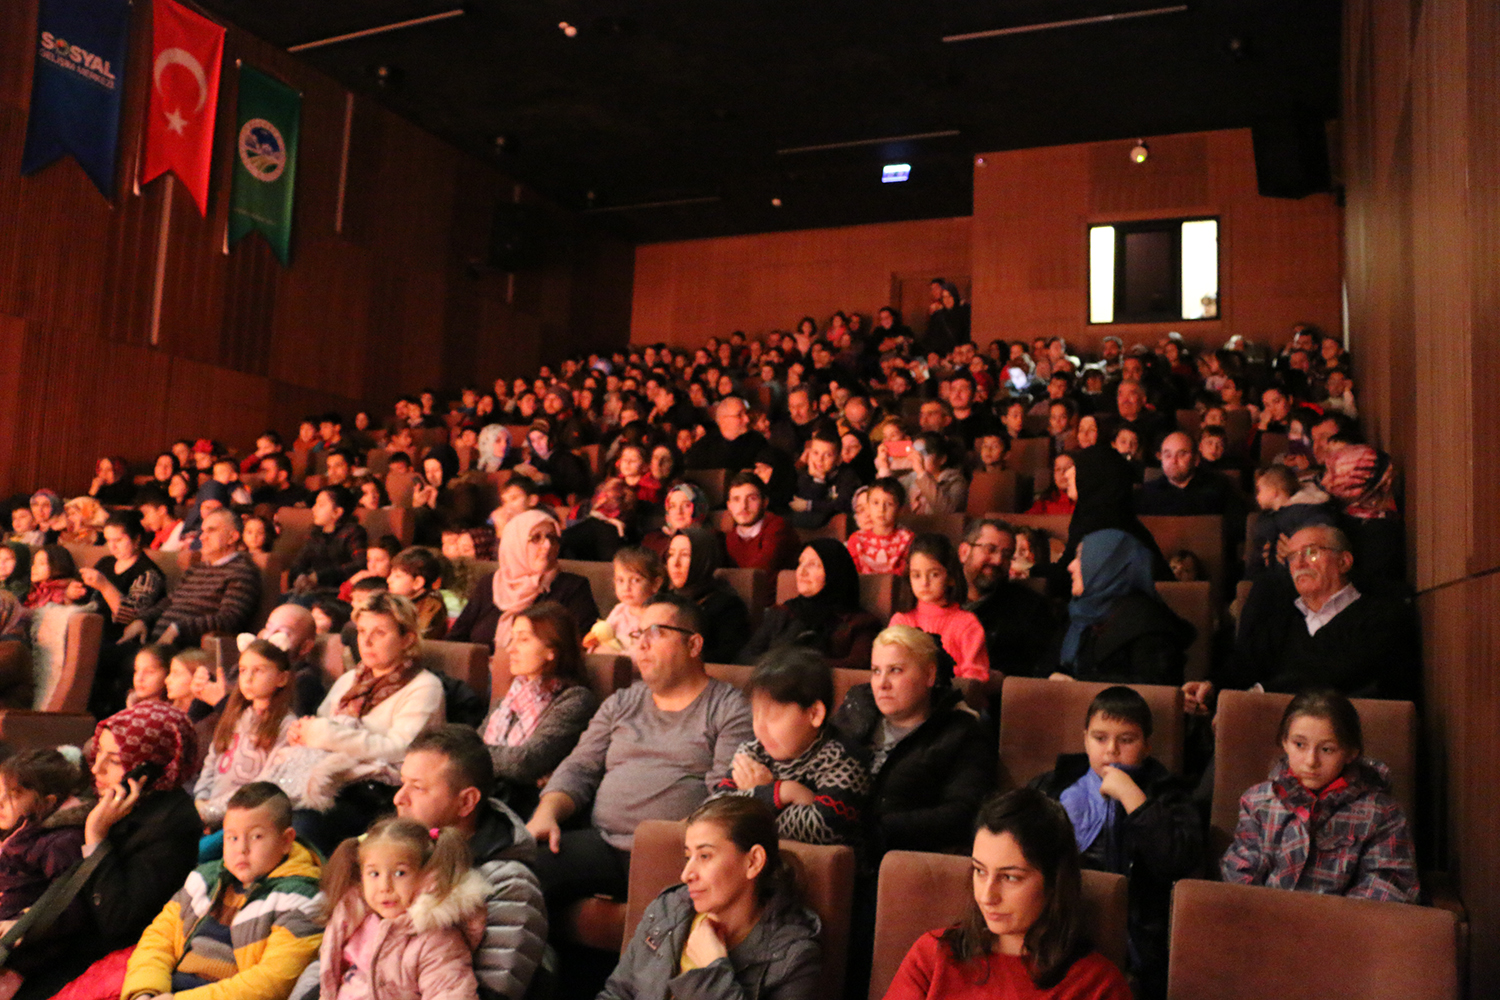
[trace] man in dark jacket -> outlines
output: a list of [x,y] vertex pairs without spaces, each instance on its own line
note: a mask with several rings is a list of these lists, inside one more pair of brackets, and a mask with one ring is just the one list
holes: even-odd
[[1016,529],[1002,520],[984,519],[973,523],[957,549],[967,582],[967,596],[964,608],[976,615],[984,628],[991,669],[1007,675],[1037,676],[1056,625],[1051,607],[1044,596],[1024,583],[1011,580],[1007,574],[1016,549]]
[[686,469],[727,469],[726,475],[731,476],[753,466],[757,455],[768,443],[760,433],[750,429],[750,410],[745,400],[731,396],[720,401],[714,411],[718,434],[711,431],[691,448],[684,458]]

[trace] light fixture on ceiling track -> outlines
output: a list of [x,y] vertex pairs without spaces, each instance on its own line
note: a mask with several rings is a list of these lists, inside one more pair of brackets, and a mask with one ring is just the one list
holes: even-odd
[[1066,28],[1109,23],[1167,14],[1187,12],[1190,8],[1186,3],[1168,6],[1049,22],[943,36],[942,41],[946,43],[957,43]]
[[290,53],[297,53],[353,40],[405,29],[450,19],[465,14],[464,8],[456,8],[451,10],[402,21],[343,34],[288,47],[286,51]]

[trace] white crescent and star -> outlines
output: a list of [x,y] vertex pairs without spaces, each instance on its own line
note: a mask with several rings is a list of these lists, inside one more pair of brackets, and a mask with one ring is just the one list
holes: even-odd
[[[205,72],[201,64],[190,52],[181,48],[174,47],[163,50],[155,61],[153,72],[155,88],[165,96],[161,83],[163,73],[171,65],[180,65],[191,73],[198,87],[197,103],[192,112],[193,116],[204,107],[208,94],[208,85]],[[169,130],[182,135],[190,119],[183,116],[177,107],[165,113]]]

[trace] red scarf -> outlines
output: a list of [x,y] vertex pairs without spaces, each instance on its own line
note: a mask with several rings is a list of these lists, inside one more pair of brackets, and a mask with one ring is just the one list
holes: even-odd
[[28,608],[37,608],[47,604],[65,604],[69,603],[65,592],[72,581],[67,578],[54,578],[34,584],[23,601],[23,605]]

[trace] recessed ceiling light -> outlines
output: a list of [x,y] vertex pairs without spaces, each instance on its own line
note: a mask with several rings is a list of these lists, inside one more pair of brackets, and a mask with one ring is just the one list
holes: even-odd
[[884,184],[905,182],[909,179],[911,168],[910,163],[892,163],[883,166],[881,179]]

